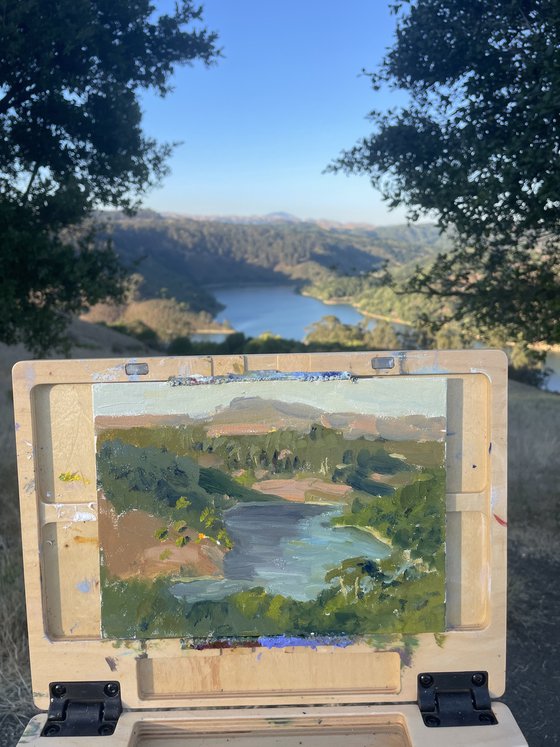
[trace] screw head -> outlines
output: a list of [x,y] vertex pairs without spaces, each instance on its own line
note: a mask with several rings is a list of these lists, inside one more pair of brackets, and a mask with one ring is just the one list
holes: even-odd
[[56,724],[51,724],[47,726],[46,726],[43,732],[43,735],[49,737],[49,736],[53,736],[59,733],[60,729],[60,726]]
[[110,724],[106,723],[108,724],[102,724],[99,728],[98,732],[101,736],[105,736],[113,734],[115,728],[114,725]]
[[65,695],[66,693],[66,687],[62,684],[57,683],[57,684],[52,685],[51,692],[53,696],[57,697],[61,697]]
[[485,684],[486,680],[486,678],[484,674],[480,673],[476,673],[474,674],[473,674],[471,679],[473,684],[476,686],[481,686]]
[[112,697],[118,695],[119,691],[119,685],[116,683],[107,683],[104,688],[104,691],[107,696]]
[[422,687],[428,688],[429,687],[433,684],[433,677],[429,674],[421,674],[419,677],[419,681]]
[[435,727],[440,725],[440,720],[439,718],[435,716],[429,715],[424,718],[426,726]]

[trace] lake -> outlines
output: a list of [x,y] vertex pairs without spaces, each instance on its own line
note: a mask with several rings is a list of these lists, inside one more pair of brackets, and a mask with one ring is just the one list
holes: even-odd
[[272,285],[217,289],[212,291],[217,300],[226,307],[217,317],[217,322],[228,320],[235,329],[249,336],[258,336],[267,331],[288,339],[302,340],[305,336],[307,327],[329,313],[336,316],[344,323],[356,324],[365,317],[348,304],[328,305],[317,299],[297,294],[295,286],[287,285],[273,286]]
[[216,600],[241,590],[261,586],[268,592],[301,601],[315,599],[320,591],[329,585],[325,582],[325,573],[350,557],[385,558],[391,553],[389,547],[363,531],[350,527],[333,527],[330,522],[333,517],[341,514],[344,506],[298,503],[241,503],[224,513],[225,526],[234,544],[233,549],[224,558],[224,579],[203,579],[175,584],[171,589],[172,593],[189,601]]
[[[348,324],[356,324],[366,318],[353,307],[347,304],[328,305],[317,299],[298,294],[294,285],[255,285],[241,287],[212,289],[212,293],[225,308],[217,317],[217,322],[228,320],[236,331],[242,332],[247,336],[257,337],[265,332],[269,332],[287,339],[303,340],[310,325],[327,315],[334,315],[342,322]],[[548,379],[546,388],[550,391],[560,392],[560,352],[551,352],[547,354],[546,365],[553,373]],[[192,339],[206,339],[218,342],[224,339],[225,335],[195,335]],[[375,320],[367,319],[371,326],[375,326]]]

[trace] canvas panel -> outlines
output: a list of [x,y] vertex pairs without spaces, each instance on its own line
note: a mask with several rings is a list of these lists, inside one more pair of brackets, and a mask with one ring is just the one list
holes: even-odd
[[94,384],[93,389],[98,483],[102,637],[113,639],[178,637],[207,644],[326,645],[346,646],[360,638],[382,634],[440,633],[445,629],[445,453],[447,381],[441,377],[356,379],[345,373],[253,373],[249,375],[175,378],[167,382]]

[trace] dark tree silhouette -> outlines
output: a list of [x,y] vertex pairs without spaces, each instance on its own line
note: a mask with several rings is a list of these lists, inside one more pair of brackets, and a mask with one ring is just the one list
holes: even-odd
[[73,236],[67,229],[83,221],[98,206],[110,206],[130,210],[137,206],[143,194],[166,173],[166,161],[173,146],[158,143],[144,134],[138,94],[142,89],[153,89],[163,96],[170,92],[170,81],[175,65],[200,60],[208,64],[217,56],[216,35],[201,27],[202,10],[188,0],[179,0],[172,14],[157,15],[150,1],[66,0],[25,0],[3,3],[0,24],[0,340],[9,344],[23,342],[36,353],[63,346],[68,316],[102,299],[122,296],[125,274],[110,246],[96,246],[87,230]]
[[453,317],[486,333],[500,327],[505,335],[530,341],[560,342],[560,97],[560,5],[554,0],[406,0],[392,4],[398,19],[395,42],[372,77],[374,90],[386,86],[408,92],[407,104],[388,111],[372,113],[374,133],[340,156],[331,169],[368,174],[392,207],[405,205],[412,219],[436,213],[441,229],[451,229],[455,248],[439,256],[429,269],[418,270],[405,289],[443,298],[441,312],[432,322],[437,328]]

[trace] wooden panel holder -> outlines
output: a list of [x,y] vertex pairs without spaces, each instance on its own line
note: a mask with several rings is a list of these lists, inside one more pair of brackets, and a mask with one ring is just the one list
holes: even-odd
[[[305,744],[331,744],[329,734],[358,733],[362,728],[386,737],[370,744],[420,745],[424,727],[415,703],[419,672],[487,671],[490,696],[501,696],[505,683],[506,593],[506,434],[507,360],[501,351],[479,350],[216,356],[21,362],[14,367],[14,393],[26,595],[34,698],[39,709],[49,706],[49,684],[55,682],[118,680],[125,710],[110,743],[126,745],[133,729],[143,746],[157,743],[163,732],[166,744],[221,745],[220,736],[249,728],[256,735],[270,734],[270,706],[280,722],[287,707],[300,732],[310,735]],[[263,371],[348,371],[355,377],[444,377],[448,384],[446,630],[444,634],[419,634],[413,651],[394,642],[374,648],[361,642],[343,649],[320,645],[314,650],[289,647],[281,649],[244,648],[195,650],[182,646],[180,640],[117,641],[101,639],[96,486],[92,385],[101,382],[165,382],[175,376],[236,374]],[[526,744],[506,708],[498,704],[495,713],[509,731],[510,745]],[[437,730],[429,729],[430,744],[469,744],[453,737],[454,727],[443,738]],[[188,720],[183,709],[218,707],[231,709],[218,718],[215,711],[189,711]],[[322,710],[320,719],[301,709],[313,705]],[[197,741],[201,727],[216,739]],[[331,707],[349,703],[343,713]],[[293,744],[285,727],[285,745]],[[137,715],[129,710],[150,708]]]

